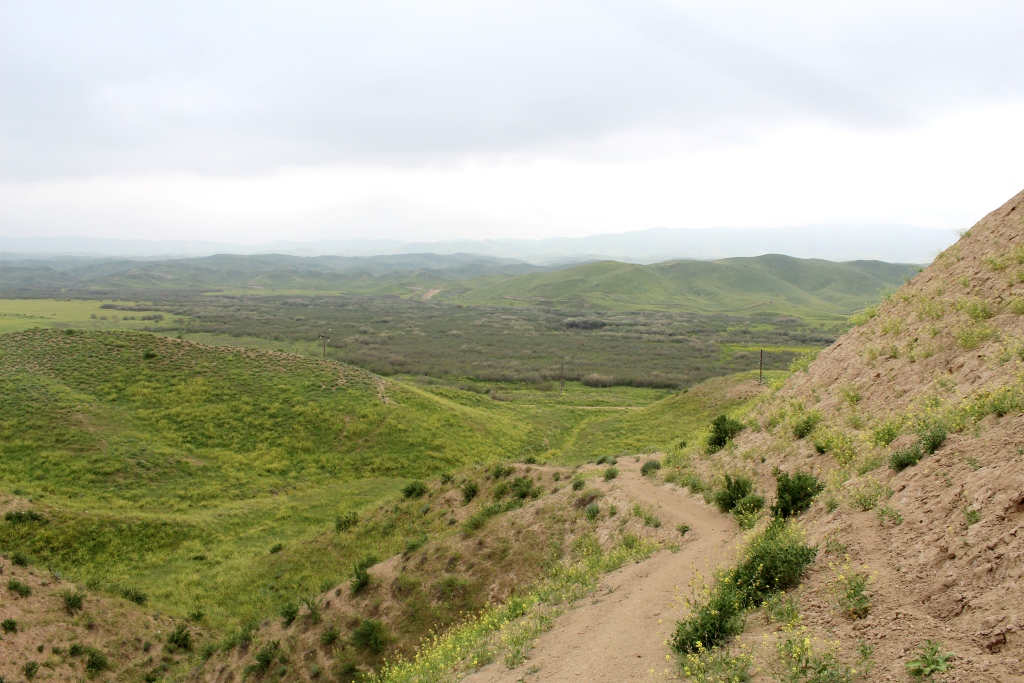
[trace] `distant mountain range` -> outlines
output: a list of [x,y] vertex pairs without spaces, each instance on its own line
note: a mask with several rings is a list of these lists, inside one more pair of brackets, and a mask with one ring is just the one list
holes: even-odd
[[883,289],[899,285],[917,273],[918,266],[871,261],[836,262],[771,255],[714,260],[677,260],[648,265],[605,260],[564,266],[540,266],[517,260],[465,254],[410,254],[363,257],[324,256],[312,257],[275,254],[267,255],[228,255],[155,261],[70,257],[0,260],[0,295],[63,291],[121,292],[132,291],[260,293],[388,295],[413,300],[433,300],[495,306],[517,306],[602,310],[681,310],[697,312],[756,312],[844,315],[877,299]]
[[902,225],[846,226],[816,225],[787,228],[718,228],[704,229],[660,228],[575,238],[459,240],[432,242],[405,242],[384,239],[322,240],[310,242],[281,241],[250,245],[218,242],[162,240],[130,240],[77,237],[27,238],[0,237],[0,251],[6,259],[63,255],[112,256],[148,259],[157,258],[209,256],[216,254],[284,254],[306,256],[370,256],[412,254],[468,254],[518,260],[541,265],[564,264],[608,259],[645,264],[682,259],[703,260],[776,254],[835,261],[874,260],[903,263],[929,264],[936,254],[956,240],[953,231]]

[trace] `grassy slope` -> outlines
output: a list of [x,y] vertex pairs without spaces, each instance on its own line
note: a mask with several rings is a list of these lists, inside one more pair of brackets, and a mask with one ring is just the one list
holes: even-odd
[[215,620],[256,615],[290,592],[315,589],[325,577],[316,567],[284,572],[283,553],[267,557],[266,550],[276,542],[290,543],[330,524],[336,513],[395,491],[406,477],[422,476],[468,463],[515,455],[544,437],[528,425],[525,429],[497,404],[483,409],[459,405],[406,386],[387,383],[388,404],[379,401],[377,377],[349,366],[285,354],[207,347],[141,333],[32,330],[0,337],[0,487],[50,505],[51,522],[36,529],[0,523],[0,548],[24,550],[37,562],[104,586],[137,585],[160,607],[180,613],[201,601]]
[[642,308],[679,308],[707,311],[734,311],[752,308],[796,314],[809,312],[835,314],[851,312],[876,299],[882,289],[903,283],[903,276],[915,271],[914,267],[876,262],[836,263],[813,259],[798,259],[778,254],[757,257],[726,259],[718,261],[675,261],[647,266],[606,261],[582,265],[553,272],[527,274],[469,291],[461,299],[478,303],[581,305],[616,310]]

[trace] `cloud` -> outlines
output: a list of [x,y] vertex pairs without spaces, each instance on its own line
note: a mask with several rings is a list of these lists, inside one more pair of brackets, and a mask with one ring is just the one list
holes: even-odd
[[[444,165],[483,155],[593,155],[607,139],[632,140],[656,130],[691,147],[726,144],[800,122],[821,122],[854,128],[908,127],[951,111],[1024,100],[1024,44],[1017,33],[1024,20],[1021,3],[857,3],[855,8],[817,2],[519,2],[342,3],[308,0],[265,2],[219,1],[156,3],[68,0],[7,0],[0,11],[0,178],[14,182],[96,174],[193,172],[234,175],[264,173],[283,166],[330,164]],[[650,155],[656,143],[615,148],[620,157]]]

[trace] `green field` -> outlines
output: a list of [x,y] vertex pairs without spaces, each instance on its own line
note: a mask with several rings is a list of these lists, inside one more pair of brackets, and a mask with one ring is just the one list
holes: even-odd
[[702,400],[700,391],[684,394],[628,387],[597,389],[570,382],[565,393],[508,384],[501,399],[442,383],[390,382],[351,366],[291,354],[206,346],[141,332],[37,329],[0,336],[0,487],[9,494],[31,500],[49,519],[45,524],[0,522],[0,549],[25,552],[34,562],[114,593],[130,587],[143,592],[152,606],[181,616],[199,607],[218,628],[272,613],[281,604],[343,580],[352,558],[368,548],[393,553],[408,534],[324,541],[337,514],[370,505],[394,493],[409,480],[492,460],[531,457],[554,462],[581,462],[606,453],[669,444],[728,404]]

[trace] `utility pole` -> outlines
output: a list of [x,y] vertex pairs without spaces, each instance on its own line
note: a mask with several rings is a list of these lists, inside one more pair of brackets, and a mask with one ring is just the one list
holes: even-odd
[[760,350],[759,369],[759,379],[758,383],[759,385],[763,384],[762,378],[763,376],[763,349]]
[[318,339],[322,341],[323,345],[323,358],[326,359],[326,345],[330,340],[329,334],[331,330],[329,327],[318,335]]

